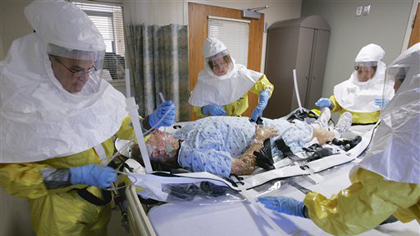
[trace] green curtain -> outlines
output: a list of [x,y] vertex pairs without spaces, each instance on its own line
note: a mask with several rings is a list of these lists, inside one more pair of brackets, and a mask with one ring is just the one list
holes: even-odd
[[135,90],[134,93],[136,101],[139,106],[139,113],[143,116],[147,115],[154,111],[161,102],[158,92],[162,92],[166,100],[172,100],[177,108],[177,121],[189,121],[189,107],[188,103],[189,93],[188,64],[188,27],[185,25],[177,25],[173,24],[162,26],[140,24],[142,25],[128,25],[127,35],[128,43],[128,52],[130,60],[130,75],[133,80]]

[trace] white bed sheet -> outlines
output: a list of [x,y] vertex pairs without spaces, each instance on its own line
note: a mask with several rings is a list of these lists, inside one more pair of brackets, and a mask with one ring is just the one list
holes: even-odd
[[[161,236],[187,235],[239,235],[243,236],[268,235],[279,235],[279,233],[272,229],[269,225],[260,215],[252,205],[245,201],[239,201],[228,203],[217,203],[209,205],[194,205],[190,203],[180,204],[174,204],[170,203],[152,208],[149,212],[148,216],[156,233]],[[267,214],[279,225],[279,227],[289,235],[329,235],[318,227],[310,220],[278,213],[266,209]],[[325,181],[317,185],[313,185],[306,181],[298,182],[303,186],[323,194],[329,196],[350,185],[348,174],[353,164],[349,164],[342,167],[337,171],[325,176]],[[399,222],[388,224],[360,235],[419,235],[420,227],[416,221],[405,224]],[[292,187],[287,186],[276,193],[280,194],[298,199],[303,200],[304,194]]]

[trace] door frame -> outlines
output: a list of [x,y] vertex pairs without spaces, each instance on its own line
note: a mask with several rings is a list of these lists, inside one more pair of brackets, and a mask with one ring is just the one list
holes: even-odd
[[410,39],[411,34],[413,30],[412,26],[413,26],[415,20],[418,21],[420,20],[420,16],[417,16],[417,20],[416,18],[416,14],[419,7],[420,10],[420,1],[418,0],[413,0],[410,16],[407,24],[406,31],[402,47],[401,52],[405,51],[408,47],[408,46]]

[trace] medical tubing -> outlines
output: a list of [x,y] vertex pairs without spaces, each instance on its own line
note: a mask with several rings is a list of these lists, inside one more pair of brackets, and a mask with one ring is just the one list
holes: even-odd
[[113,160],[114,159],[120,154],[125,151],[125,149],[129,147],[134,141],[134,139],[132,139],[132,140],[123,146],[120,151],[118,151],[111,157],[109,161],[108,160],[107,158],[99,159],[99,161],[95,164],[100,164],[104,162],[102,161],[106,161],[108,163],[112,162]]
[[296,95],[299,107],[299,110],[302,111],[303,111],[300,99],[300,96],[298,86],[296,73],[296,69],[293,69],[293,73],[294,85]]
[[[131,139],[129,143],[125,144],[121,149],[121,150],[117,152],[113,155],[109,161],[105,158],[100,160],[97,164],[104,160],[105,161],[110,162],[118,156],[118,154],[120,154],[134,142],[134,139]],[[150,129],[146,131],[143,135],[146,136],[152,132],[153,131],[154,131],[157,126],[162,122],[165,117],[169,114],[170,110],[168,110],[158,122]]]
[[[111,158],[109,162],[113,161],[113,159],[119,155],[117,154],[122,154],[122,152],[124,152],[133,142],[134,144],[134,139],[132,139],[132,140],[123,146],[120,151],[117,151]],[[126,157],[129,158],[131,157]]]
[[[146,136],[156,129],[156,128],[164,119],[169,113],[171,110],[169,109],[155,125],[150,129],[146,131],[143,135],[143,137]],[[112,161],[116,157],[127,148],[134,142],[133,138],[129,143],[125,144],[121,149],[121,151],[116,152],[111,158],[108,163]],[[133,117],[132,120],[133,128],[134,126]],[[104,159],[100,159],[100,160],[97,164],[103,160]],[[127,98],[127,105],[128,103],[128,99],[130,98]],[[139,140],[139,144],[140,146],[140,142]],[[107,159],[104,161],[108,161]],[[149,159],[149,163],[150,165],[150,161]],[[162,94],[162,96],[161,99],[163,96]],[[151,164],[150,167],[151,169]],[[127,107],[128,109],[128,106]],[[138,118],[138,115],[137,116]],[[151,170],[152,172],[152,169]]]
[[155,125],[144,133],[144,136],[146,136],[155,130],[160,124],[169,113],[171,110],[169,109]]
[[[164,103],[166,101],[164,97],[162,92],[159,92],[159,95],[162,103]],[[164,132],[166,132],[166,128],[164,127],[163,126]]]
[[[131,173],[122,172],[114,169],[115,170],[111,170],[114,172],[118,174],[126,175],[127,176],[135,179],[134,183],[135,182],[137,182],[137,179],[135,175]],[[117,190],[123,188],[128,187],[132,185],[133,185],[131,180],[131,184],[122,186],[121,187],[111,188],[102,188],[105,190],[110,191]],[[109,170],[104,166],[100,166],[100,168],[104,169],[105,170]]]
[[159,92],[159,95],[162,103],[166,101],[164,97],[162,92]]
[[[148,130],[145,131],[143,135],[146,136],[155,130],[160,124],[169,113],[172,110],[168,110],[157,123]],[[131,141],[133,141],[132,139]]]

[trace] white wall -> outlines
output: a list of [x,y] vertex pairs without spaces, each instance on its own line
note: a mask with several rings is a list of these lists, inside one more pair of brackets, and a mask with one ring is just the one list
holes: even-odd
[[0,60],[2,60],[7,53],[13,40],[32,32],[32,29],[25,17],[23,11],[24,7],[28,5],[33,0],[24,0],[16,1],[4,0],[0,0],[0,44],[1,42],[0,51]]
[[[354,68],[354,60],[357,54],[362,47],[370,43],[374,43],[380,45],[386,52],[384,59],[385,64],[390,63],[400,54],[404,39],[412,4],[412,0],[391,1],[376,1],[344,0],[340,1],[332,0],[302,0],[302,16],[307,16],[315,14],[323,16],[331,26],[331,34],[322,96],[328,97],[332,94],[334,85],[348,79]],[[357,6],[367,5],[368,4],[372,5],[369,16],[356,17],[355,14]]]

